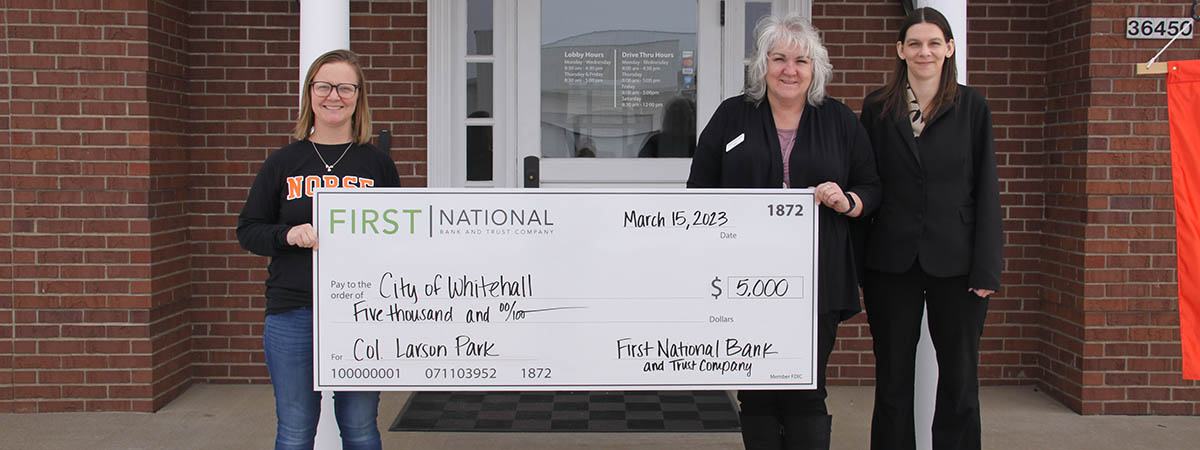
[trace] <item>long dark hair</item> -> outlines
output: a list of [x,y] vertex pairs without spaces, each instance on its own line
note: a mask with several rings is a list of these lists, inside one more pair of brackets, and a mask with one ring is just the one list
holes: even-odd
[[[897,55],[894,69],[891,79],[877,95],[867,100],[882,103],[881,113],[882,117],[892,116],[903,117],[908,113],[906,89],[908,84],[907,63]],[[957,93],[957,75],[955,54],[953,54],[943,63],[938,90],[928,106],[931,115],[937,112],[943,104],[954,100]],[[909,13],[899,32],[897,41],[903,43],[909,28],[919,23],[930,23],[940,28],[947,43],[953,39],[952,29],[943,14],[930,6],[916,9]]]

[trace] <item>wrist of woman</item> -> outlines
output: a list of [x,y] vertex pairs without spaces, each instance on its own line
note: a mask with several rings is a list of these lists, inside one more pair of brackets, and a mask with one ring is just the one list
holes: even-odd
[[844,211],[838,213],[844,215],[848,215],[852,213],[857,207],[857,203],[854,196],[849,191],[845,191],[844,193],[849,205],[849,207]]

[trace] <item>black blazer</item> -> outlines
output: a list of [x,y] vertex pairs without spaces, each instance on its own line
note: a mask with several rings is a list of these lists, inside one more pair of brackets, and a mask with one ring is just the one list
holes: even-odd
[[[783,184],[783,163],[781,147],[770,106],[765,98],[759,105],[748,102],[744,95],[725,100],[718,108],[702,132],[693,158],[687,186],[691,188],[780,188]],[[851,109],[834,99],[826,99],[821,106],[807,105],[799,122],[794,146],[789,159],[790,187],[805,188],[833,180],[846,191],[853,191],[860,196],[864,218],[878,205],[880,185],[867,135]],[[838,312],[845,319],[860,311],[857,270],[849,224],[852,219],[820,206],[818,217],[821,234],[817,244],[819,270],[818,299],[820,313]],[[726,151],[727,144],[740,136],[743,141]]]
[[914,138],[908,117],[880,117],[882,104],[869,101],[878,91],[868,95],[864,103],[861,119],[872,142],[883,188],[882,203],[874,216],[868,235],[865,266],[869,269],[889,273],[904,273],[917,261],[926,273],[940,277],[968,275],[968,287],[995,290],[1000,288],[1002,257],[1001,209],[990,110],[982,95],[970,87],[959,85],[956,101],[945,105],[928,121],[920,137]]

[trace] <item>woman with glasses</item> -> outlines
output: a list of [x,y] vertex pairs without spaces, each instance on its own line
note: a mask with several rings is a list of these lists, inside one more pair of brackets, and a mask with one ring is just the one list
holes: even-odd
[[[267,305],[263,341],[267,364],[276,399],[277,429],[275,449],[313,449],[322,393],[313,390],[312,335],[312,252],[318,248],[317,234],[311,223],[313,190],[318,187],[397,187],[401,182],[391,157],[370,144],[371,124],[361,66],[356,55],[348,50],[333,50],[317,58],[310,67],[304,81],[305,90],[293,137],[297,140],[271,154],[257,174],[238,220],[237,235],[242,248],[270,258],[266,288]],[[338,392],[334,393],[335,412],[344,449],[381,449],[381,439],[377,424],[378,392]]]

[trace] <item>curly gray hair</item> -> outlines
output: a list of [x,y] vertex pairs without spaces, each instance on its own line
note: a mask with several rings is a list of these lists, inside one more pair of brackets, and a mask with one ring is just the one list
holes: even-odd
[[832,68],[827,51],[822,42],[817,30],[808,19],[799,14],[793,13],[783,17],[770,15],[761,19],[755,27],[755,49],[747,72],[747,85],[744,91],[750,101],[760,104],[766,93],[765,77],[767,72],[768,54],[771,49],[777,46],[789,47],[794,45],[806,51],[812,66],[812,79],[807,95],[807,103],[820,106],[826,97],[826,87],[832,75]]

